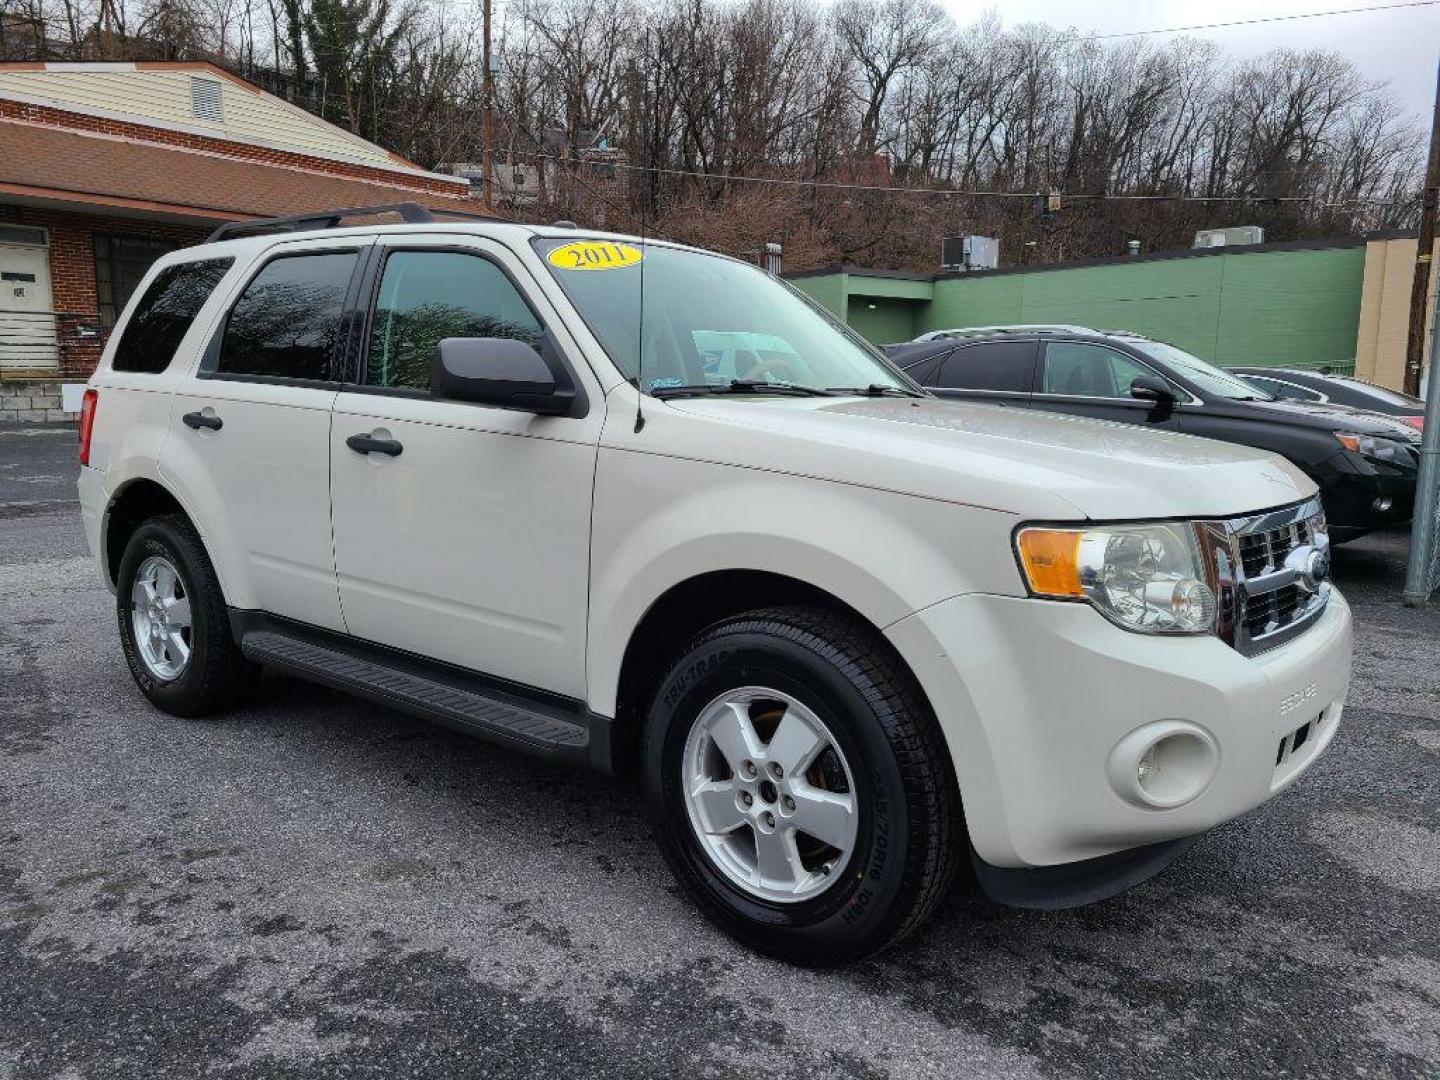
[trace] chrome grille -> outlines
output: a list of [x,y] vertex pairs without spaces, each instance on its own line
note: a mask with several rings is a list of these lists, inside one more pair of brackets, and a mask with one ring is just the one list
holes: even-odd
[[1250,656],[1286,642],[1300,633],[1321,615],[1332,591],[1328,578],[1329,542],[1318,498],[1277,510],[1212,524],[1216,577],[1220,585],[1220,634],[1234,648]]
[[1283,565],[1287,556],[1298,546],[1309,543],[1310,536],[1309,521],[1302,520],[1289,525],[1265,531],[1242,534],[1238,537],[1239,558],[1246,576],[1251,577],[1267,573]]

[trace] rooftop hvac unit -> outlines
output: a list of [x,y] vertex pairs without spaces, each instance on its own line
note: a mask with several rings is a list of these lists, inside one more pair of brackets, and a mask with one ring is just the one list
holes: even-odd
[[942,238],[941,265],[942,272],[961,272],[971,270],[998,268],[999,238],[974,235]]
[[1264,243],[1264,228],[1259,226],[1241,226],[1218,229],[1202,230],[1196,233],[1192,247],[1196,249],[1243,245],[1255,245]]

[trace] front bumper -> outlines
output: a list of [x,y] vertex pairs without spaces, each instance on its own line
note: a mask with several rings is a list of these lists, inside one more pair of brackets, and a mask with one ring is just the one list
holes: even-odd
[[1378,467],[1346,452],[1333,460],[1314,477],[1320,489],[1326,516],[1333,539],[1344,541],[1370,531],[1404,524],[1413,517],[1418,472],[1415,467]]
[[1385,476],[1372,474],[1342,476],[1322,486],[1322,500],[1332,534],[1336,540],[1348,540],[1369,531],[1405,524],[1412,519],[1416,493],[1416,478],[1414,474]]
[[[938,716],[955,764],[972,844],[979,857],[992,866],[1014,868],[1057,866],[1196,834],[1250,810],[1293,782],[1317,759],[1335,733],[1351,675],[1351,615],[1343,596],[1333,591],[1327,609],[1301,635],[1283,645],[1248,658],[1215,637],[1153,637],[1123,631],[1085,604],[975,594],[954,598],[899,621],[885,632],[913,668]],[[1201,730],[1214,741],[1213,774],[1198,795],[1168,809],[1136,805],[1114,764],[1140,728],[1167,722]]]

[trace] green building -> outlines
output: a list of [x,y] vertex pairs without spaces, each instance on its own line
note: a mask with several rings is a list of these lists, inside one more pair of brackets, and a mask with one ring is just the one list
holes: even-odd
[[1025,323],[1066,324],[1133,331],[1174,344],[1219,364],[1324,365],[1346,371],[1355,362],[1366,261],[1366,239],[1346,239],[1205,249],[1077,263],[929,275],[867,270],[850,265],[791,274],[786,277],[877,345],[906,341],[933,329]]

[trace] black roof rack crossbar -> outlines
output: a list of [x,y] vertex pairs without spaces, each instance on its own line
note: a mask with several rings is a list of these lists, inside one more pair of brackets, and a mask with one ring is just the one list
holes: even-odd
[[387,213],[397,214],[407,224],[435,223],[438,218],[456,217],[494,222],[505,220],[492,215],[446,209],[430,209],[414,201],[358,207],[321,210],[301,214],[227,223],[220,226],[206,239],[206,244],[243,236],[279,232],[337,228],[347,218],[372,216]]

